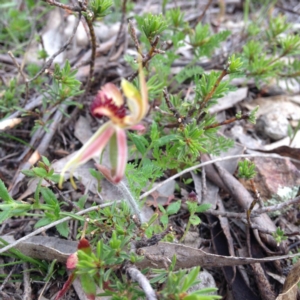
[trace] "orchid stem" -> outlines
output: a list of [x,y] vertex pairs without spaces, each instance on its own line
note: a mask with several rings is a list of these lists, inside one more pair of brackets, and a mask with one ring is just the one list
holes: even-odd
[[133,213],[138,216],[139,219],[141,223],[144,223],[145,221],[145,217],[144,215],[139,208],[137,201],[134,198],[130,191],[122,179],[116,186],[122,194],[124,196],[124,200],[128,203]]

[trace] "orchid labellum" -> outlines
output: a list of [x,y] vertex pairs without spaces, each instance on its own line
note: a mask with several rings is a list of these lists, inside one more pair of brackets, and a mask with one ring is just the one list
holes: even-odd
[[[107,144],[109,144],[110,157],[112,170],[109,170],[104,166],[96,164],[96,166],[104,175],[107,179],[114,183],[118,183],[124,175],[127,161],[127,142],[126,129],[140,130],[144,129],[143,125],[139,124],[146,114],[148,110],[148,99],[145,79],[140,66],[139,76],[141,91],[140,93],[133,84],[124,79],[121,82],[122,91],[127,99],[127,104],[130,114],[126,114],[125,101],[119,89],[114,84],[110,83],[105,84],[96,96],[91,106],[91,113],[96,117],[107,116],[110,120],[103,124],[89,140],[65,166],[62,171],[59,185],[61,186],[64,179],[65,172],[70,169],[71,173],[78,167],[96,155],[100,155]],[[74,183],[72,177],[71,175],[71,182]]]

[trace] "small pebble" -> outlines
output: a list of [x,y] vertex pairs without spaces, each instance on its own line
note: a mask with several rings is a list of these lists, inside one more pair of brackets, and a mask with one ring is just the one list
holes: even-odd
[[281,111],[278,109],[271,111],[268,113],[261,116],[257,119],[256,126],[256,131],[264,136],[268,137],[274,140],[278,140],[282,139],[286,137],[288,133],[288,127],[289,123],[287,119],[283,116]]

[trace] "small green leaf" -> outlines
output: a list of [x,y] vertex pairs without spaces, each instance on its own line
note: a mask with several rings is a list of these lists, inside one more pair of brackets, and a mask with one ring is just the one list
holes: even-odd
[[153,122],[151,126],[151,130],[150,135],[151,141],[156,141],[159,137],[158,127],[156,122]]
[[56,271],[55,268],[56,263],[57,265],[57,259],[54,259],[48,266],[48,268],[46,276],[42,279],[46,282],[50,281],[50,280]]
[[164,227],[166,227],[168,223],[168,215],[167,214],[163,215],[160,219],[161,224],[162,223]]
[[151,224],[155,222],[159,215],[157,214],[159,213],[155,213],[151,216],[150,220],[149,220],[147,225],[149,225],[147,227],[151,225]]
[[59,224],[56,226],[57,231],[61,234],[60,235],[66,238],[68,237],[69,233],[69,231],[68,222],[64,222]]
[[84,195],[80,197],[77,203],[77,204],[82,210],[84,207],[84,205],[88,197],[88,195]]
[[191,214],[194,214],[196,211],[198,204],[197,202],[189,201],[186,202],[188,210]]
[[189,273],[185,276],[183,284],[181,288],[182,291],[184,292],[188,290],[194,283],[196,280],[200,270],[200,268],[199,266],[191,269]]
[[[203,289],[195,291],[194,293],[197,293],[199,295],[204,295],[210,293],[216,292],[217,290],[217,288],[203,288]],[[216,297],[220,297],[215,299],[218,299],[223,297],[213,295]]]
[[32,170],[36,176],[42,177],[43,178],[47,176],[47,172],[46,170],[42,168],[36,167],[37,168],[33,168],[33,170]]
[[146,154],[147,148],[149,144],[147,140],[143,137],[132,133],[129,133],[129,136],[135,145],[137,149],[142,155]]
[[10,209],[6,209],[8,210],[5,210],[1,212],[0,213],[0,224],[6,220],[10,217],[12,210]]
[[82,285],[82,287],[85,293],[88,297],[90,299],[95,299],[91,297],[96,295],[96,285],[94,279],[88,274],[82,274],[80,277],[80,281]]
[[202,300],[206,300],[201,298],[200,298],[196,295],[195,294],[191,294],[189,295],[184,297],[183,300],[197,300],[201,299]]
[[121,244],[121,240],[118,239],[120,238],[118,238],[115,230],[113,230],[111,239],[110,239],[109,243],[111,248],[113,249],[117,249],[119,248]]
[[166,210],[167,214],[170,215],[176,214],[179,210],[181,206],[181,201],[179,200],[180,201],[173,202],[169,205],[168,206]]
[[89,169],[90,174],[99,181],[103,178],[103,176],[100,172],[95,170],[96,169]]
[[58,201],[55,195],[49,188],[43,187],[41,189],[41,193],[44,199],[47,204],[52,206],[55,207],[58,203]]
[[5,185],[3,181],[0,178],[0,197],[4,202],[9,203],[14,203],[14,201],[9,194]]
[[195,212],[200,213],[204,212],[210,209],[211,208],[211,204],[208,203],[204,203],[198,206],[197,207]]
[[172,141],[178,140],[178,136],[175,134],[171,134],[167,135],[158,139],[159,140],[154,141],[154,145],[157,147],[160,147],[165,145],[171,142]]
[[158,206],[160,210],[163,214],[166,214],[166,210],[164,208],[161,204],[158,204]]
[[96,253],[98,258],[101,258],[102,257],[103,249],[103,241],[101,240],[99,241],[98,242],[96,248]]
[[201,223],[201,219],[196,215],[192,215],[189,219],[190,223],[193,225],[199,225]]
[[52,174],[52,170],[51,170],[48,175],[47,178],[55,183],[58,183],[60,178],[60,174],[53,174],[52,176],[51,172]]
[[150,284],[151,282],[152,284],[157,282],[162,283],[165,281],[166,276],[165,274],[161,274],[155,277],[150,280]]
[[41,179],[40,179],[37,186],[34,194],[34,198],[36,202],[36,204],[39,204],[40,196],[40,194],[41,184],[43,180]]
[[42,156],[42,160],[45,164],[45,165],[49,167],[50,165],[50,163],[48,159],[46,158],[48,157]]
[[36,177],[36,174],[31,170],[22,170],[22,173],[27,176],[30,177]]
[[39,228],[47,225],[51,223],[52,221],[51,219],[47,218],[43,218],[39,220],[34,226],[34,228]]

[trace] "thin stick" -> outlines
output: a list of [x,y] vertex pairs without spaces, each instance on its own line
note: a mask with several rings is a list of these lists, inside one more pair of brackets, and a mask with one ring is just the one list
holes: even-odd
[[204,9],[202,13],[198,18],[196,22],[196,26],[199,22],[201,22],[205,14],[212,2],[212,0],[209,0]]
[[276,211],[281,210],[286,207],[291,205],[300,203],[300,196],[299,196],[295,198],[284,202],[279,204],[258,209],[253,211],[253,213],[256,213],[261,214]]
[[76,12],[81,12],[81,7],[74,5],[69,5],[60,3],[54,0],[43,0],[46,2],[50,5],[52,6],[56,6],[58,7],[66,10],[70,10]]
[[122,34],[126,16],[126,8],[127,0],[123,0],[122,7],[122,12],[121,21],[117,35],[114,45],[111,48],[106,58],[104,65],[99,74],[99,78],[101,78],[103,72],[106,68],[106,66],[120,41],[121,34]]
[[248,120],[250,116],[250,113],[246,113],[241,116],[242,117],[237,118],[236,116],[229,119],[225,120],[221,122],[212,124],[205,127],[204,126],[204,130],[207,130],[213,128],[219,127],[225,125],[227,125],[240,120]]
[[131,37],[135,45],[135,47],[138,53],[140,53],[142,56],[141,49],[137,36],[132,20],[129,19],[128,21],[129,31]]
[[220,83],[221,83],[222,79],[228,74],[228,66],[226,66],[220,74],[211,90],[210,91],[205,97],[201,103],[200,104],[199,111],[200,113],[197,119],[197,123],[199,123],[202,115],[204,114],[203,110],[210,99],[211,99]]
[[146,219],[143,212],[140,210],[138,204],[134,198],[130,191],[127,187],[123,180],[118,184],[116,186],[120,192],[121,192],[124,197],[124,199],[128,204],[130,207],[133,213],[138,216],[140,222],[143,223],[147,220]]
[[80,98],[80,102],[82,102],[85,98],[89,91],[92,83],[92,79],[94,74],[95,61],[96,57],[96,37],[93,25],[91,20],[87,17],[85,17],[86,22],[88,26],[90,34],[91,48],[92,51],[90,61],[90,67],[89,74],[85,87],[85,91]]
[[7,276],[5,278],[2,283],[0,287],[0,291],[1,293],[3,289],[8,281],[14,273],[16,269],[17,265],[14,265]]
[[[180,172],[170,177],[164,181],[160,183],[148,191],[144,193],[140,196],[140,200],[146,197],[155,191],[162,186],[171,181],[187,173],[195,170],[207,165],[214,164],[212,163],[223,161],[240,158],[260,157],[273,158],[285,159],[288,157],[284,157],[276,154],[243,154],[241,155],[236,155],[224,157],[220,157],[191,167],[187,168]],[[299,160],[289,158],[292,161],[300,162]]]
[[10,56],[18,70],[23,79],[25,83],[26,92],[25,95],[25,105],[26,105],[28,100],[29,94],[29,83],[26,76],[23,71],[21,67],[18,63],[16,59],[11,51],[8,51],[8,55]]
[[32,293],[32,289],[30,283],[31,282],[30,277],[30,271],[29,264],[26,262],[24,262],[23,265],[23,279],[24,287],[23,300],[28,300],[32,299],[31,297]]
[[[138,52],[142,57],[142,65],[144,68],[147,64],[157,53],[164,54],[165,52],[156,48],[159,42],[160,38],[159,36],[156,36],[151,44],[151,47],[147,54],[145,55],[142,54],[141,48],[139,44],[135,29],[131,20],[129,20],[129,31],[132,38],[135,44],[135,46]],[[139,71],[135,71],[135,72],[128,76],[127,79],[129,81],[133,81],[138,74]]]

